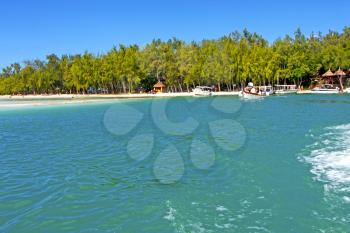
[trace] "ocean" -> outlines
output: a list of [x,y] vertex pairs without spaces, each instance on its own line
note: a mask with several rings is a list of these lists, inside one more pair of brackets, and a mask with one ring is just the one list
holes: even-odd
[[350,95],[289,95],[285,96],[273,96],[258,100],[245,101],[236,96],[127,99],[114,99],[106,101],[35,105],[21,102],[1,100],[0,107],[0,232],[150,232],[154,233],[181,232],[298,232],[350,232]]

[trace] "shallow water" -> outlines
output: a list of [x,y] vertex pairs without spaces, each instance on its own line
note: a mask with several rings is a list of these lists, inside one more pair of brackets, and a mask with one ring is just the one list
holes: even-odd
[[271,97],[257,101],[243,101],[236,97],[117,100],[101,103],[28,107],[20,109],[2,108],[0,114],[0,232],[231,232],[349,232],[350,221],[350,95],[292,95]]

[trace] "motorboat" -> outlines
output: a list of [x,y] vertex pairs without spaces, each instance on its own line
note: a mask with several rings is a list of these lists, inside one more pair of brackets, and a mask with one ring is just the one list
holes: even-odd
[[246,87],[241,91],[240,96],[246,99],[259,99],[264,97],[269,96],[272,91],[272,87],[270,86],[254,86],[253,83],[249,82],[247,87]]
[[297,89],[296,85],[277,85],[273,86],[275,87],[275,94],[290,94],[297,93],[298,89]]
[[335,87],[331,84],[324,84],[319,86],[318,86],[312,89],[312,93],[321,94],[336,94],[340,92],[339,88],[337,87]]
[[212,94],[213,89],[211,87],[205,86],[198,86],[192,90],[192,91],[195,96],[211,96]]
[[266,86],[258,86],[258,90],[263,94],[267,96],[271,95],[275,93],[272,86],[270,85]]
[[239,95],[245,99],[260,99],[265,97],[265,95],[262,95],[258,93],[253,93],[249,91],[243,90],[241,94]]

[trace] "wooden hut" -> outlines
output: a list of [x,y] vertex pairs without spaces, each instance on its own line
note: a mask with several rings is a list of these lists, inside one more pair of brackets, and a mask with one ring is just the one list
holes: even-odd
[[329,69],[328,71],[323,74],[322,73],[322,77],[323,83],[327,84],[331,84],[338,83],[338,80],[336,75]]
[[162,81],[158,81],[153,87],[153,90],[157,93],[162,93],[164,92],[166,87],[165,84],[162,83]]
[[321,76],[324,78],[329,78],[334,77],[334,73],[329,69],[329,70]]
[[342,70],[339,68],[334,74],[335,76],[342,77],[346,76],[346,73]]

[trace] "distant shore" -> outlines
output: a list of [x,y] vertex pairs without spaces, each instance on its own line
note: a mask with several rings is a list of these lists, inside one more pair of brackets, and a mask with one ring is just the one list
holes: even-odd
[[[78,99],[97,99],[120,98],[141,98],[164,97],[180,97],[193,96],[193,92],[174,92],[172,93],[160,93],[154,94],[142,93],[120,94],[61,94],[39,95],[0,95],[0,100],[5,100],[9,99],[18,100],[24,100],[53,99],[61,100]],[[213,96],[231,96],[229,95],[235,96],[239,94],[238,90],[233,92],[213,92]]]
[[[187,97],[194,96],[192,92],[173,92],[169,93],[162,93],[152,94],[144,93],[110,94],[60,94],[38,95],[0,95],[0,100],[67,100],[76,99],[80,100],[93,99],[102,99],[125,98],[146,98],[169,97]],[[213,92],[212,95],[215,96],[235,96],[239,95],[239,91],[226,92],[222,91],[223,92]],[[296,93],[299,94],[313,94],[313,91],[309,90],[303,90]]]
[[[61,94],[39,95],[0,95],[0,110],[13,109],[19,109],[31,107],[37,107],[67,105],[83,104],[92,103],[100,103],[113,102],[118,100],[127,99],[147,98],[151,98],[184,97],[192,97],[195,95],[191,92],[175,92],[171,93],[163,93],[151,94],[143,93],[121,94]],[[213,92],[212,95],[215,96],[238,96],[240,91],[235,91],[233,92]],[[304,90],[296,92],[298,94],[316,94],[309,90]]]

